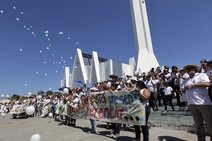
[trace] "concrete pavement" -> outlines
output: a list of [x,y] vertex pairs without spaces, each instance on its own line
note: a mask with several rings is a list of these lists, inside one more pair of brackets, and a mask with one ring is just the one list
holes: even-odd
[[[79,119],[77,120],[77,124],[75,127],[63,125],[61,121],[55,121],[51,118],[42,118],[38,117],[31,120],[29,119],[11,119],[11,115],[6,115],[5,119],[0,115],[0,141],[30,141],[31,136],[34,134],[39,134],[41,137],[41,141],[114,141],[112,140],[129,141],[135,137],[134,130],[133,126],[131,126],[125,130],[121,130],[120,136],[114,140],[110,135],[113,129],[106,129],[105,127],[106,123],[101,122],[97,122],[97,129],[99,132],[99,134],[90,134],[88,133],[90,126],[89,120],[85,120]],[[193,141],[197,140],[196,136],[194,133],[181,130],[174,130],[169,128],[169,126],[164,127],[152,127],[150,130],[150,141],[158,141],[156,140],[165,141]],[[207,141],[209,141],[209,137],[207,137]]]

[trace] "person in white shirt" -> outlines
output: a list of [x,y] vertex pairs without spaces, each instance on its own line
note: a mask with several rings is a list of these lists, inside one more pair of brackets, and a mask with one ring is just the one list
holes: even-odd
[[205,71],[203,67],[204,66],[206,65],[206,60],[204,59],[203,58],[200,62],[201,66],[200,71],[200,73],[204,73]]
[[164,82],[163,84],[165,88],[164,88],[163,92],[164,90],[165,98],[165,109],[164,113],[167,113],[167,108],[168,102],[170,102],[170,106],[171,106],[173,111],[175,111],[174,107],[172,103],[173,91],[172,87],[169,86],[167,82]]
[[184,82],[189,76],[182,68],[180,71],[179,69],[179,73],[178,76],[177,81],[179,84],[180,89],[182,92],[182,100],[181,98],[182,105],[186,105],[185,106],[187,105],[188,107],[187,102],[186,95],[184,91],[182,91],[184,88]]
[[203,73],[197,73],[201,70],[200,69],[198,66],[191,64],[190,64],[184,67],[184,71],[185,71],[189,74],[189,78],[184,82],[185,88],[188,104],[192,114],[196,127],[196,132],[198,139],[198,141],[205,141],[206,134],[204,128],[204,121],[205,121],[209,136],[212,141],[212,103],[209,97],[208,92],[208,88],[210,85],[210,81],[207,75]]
[[171,72],[172,80],[172,84],[171,82],[172,86],[170,87],[172,87],[174,92],[176,95],[177,102],[177,106],[181,106],[181,99],[180,101],[181,97],[181,94],[179,90],[180,89],[178,81],[177,82],[178,76],[179,75],[178,68],[176,66],[172,66],[172,74]]
[[146,80],[145,84],[147,88],[151,94],[149,101],[150,105],[150,106],[154,111],[157,110],[158,110],[157,101],[157,93],[155,93],[156,85],[156,81],[155,80],[151,80],[151,76],[147,75],[149,76],[146,76]]
[[[77,108],[78,106],[79,101],[78,94],[76,93],[74,93],[72,99],[70,101],[70,106],[74,108]],[[76,124],[76,119],[71,118],[71,125],[75,126]]]
[[140,96],[140,100],[145,107],[145,113],[146,119],[145,119],[146,121],[144,126],[135,125],[134,127],[135,127],[136,136],[135,140],[139,140],[141,139],[140,130],[141,128],[142,130],[143,136],[143,140],[146,141],[150,140],[149,139],[149,128],[147,124],[148,124],[148,120],[150,113],[149,99],[151,94],[150,93],[146,87],[145,83],[141,81],[138,81],[136,87],[135,91],[137,91]]

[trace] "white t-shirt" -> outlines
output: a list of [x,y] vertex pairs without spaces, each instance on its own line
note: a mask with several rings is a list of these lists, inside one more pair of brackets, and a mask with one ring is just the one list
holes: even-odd
[[111,88],[111,82],[109,80],[109,83],[108,81],[106,85],[110,88]]
[[149,91],[152,92],[154,88],[155,81],[153,80],[149,80],[151,81],[146,81],[145,83]]
[[76,102],[75,104],[71,103],[70,105],[73,107],[77,107],[78,106],[79,98],[75,98],[71,101]]
[[173,90],[170,86],[166,87],[165,87],[163,91],[164,91],[165,95],[171,95]]
[[[165,77],[167,81],[167,82],[171,82],[172,81],[172,77],[169,76],[171,76],[171,74],[169,73],[165,75]],[[170,77],[171,78],[167,79],[169,77]]]
[[178,73],[172,72],[172,77],[176,76],[176,78],[174,80],[174,85],[178,85],[177,81],[176,83],[179,73],[177,72]]
[[[185,80],[181,78],[179,78],[179,83],[180,89],[184,89],[184,82]],[[186,73],[181,77],[186,78],[190,77],[189,76],[188,73]]]
[[[212,103],[209,97],[208,92],[208,88],[201,88],[193,87],[195,88],[187,89],[186,88],[186,93],[188,104],[189,106],[190,104],[197,105],[212,105]],[[203,73],[196,73],[194,77],[192,78],[188,77],[184,83],[185,86],[191,84],[195,84],[205,82],[210,82],[210,81],[207,75]]]
[[[143,101],[142,104],[145,105],[149,105],[149,100],[145,101]],[[142,89],[141,91],[140,89],[141,94],[143,94],[143,91],[146,89]]]
[[44,103],[43,101],[44,105],[43,103],[44,106],[49,103],[50,103],[50,99],[44,99]]

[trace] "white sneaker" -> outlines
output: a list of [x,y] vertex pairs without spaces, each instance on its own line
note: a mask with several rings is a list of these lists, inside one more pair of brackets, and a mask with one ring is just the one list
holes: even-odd
[[168,112],[166,110],[162,113],[164,114],[167,114]]

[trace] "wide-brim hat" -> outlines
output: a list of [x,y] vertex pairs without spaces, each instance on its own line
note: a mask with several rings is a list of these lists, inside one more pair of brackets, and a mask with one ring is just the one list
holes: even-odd
[[131,77],[130,80],[133,81],[131,80],[138,81],[136,77]]
[[205,62],[208,64],[212,64],[212,60],[208,61]]
[[97,91],[98,91],[98,88],[97,87],[93,87],[91,88],[90,89],[90,90]]
[[187,71],[188,68],[196,68],[198,72],[199,70],[200,72],[200,67],[196,65],[192,64],[190,64],[186,65],[183,69],[185,71]]

